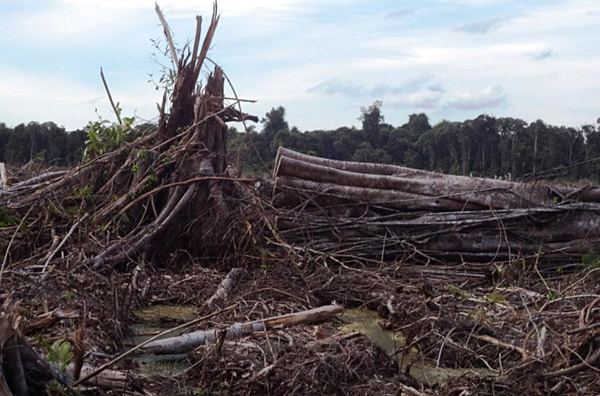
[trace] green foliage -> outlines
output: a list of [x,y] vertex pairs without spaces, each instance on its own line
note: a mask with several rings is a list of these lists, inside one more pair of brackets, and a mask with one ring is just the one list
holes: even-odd
[[596,251],[589,251],[583,255],[582,258],[582,263],[587,270],[591,270],[600,268],[600,252]]
[[47,389],[47,393],[51,396],[67,396],[80,394],[81,392],[77,390],[72,389],[67,386],[62,384],[55,380],[52,380],[48,385]]
[[488,295],[487,294],[486,299],[487,301],[493,304],[496,304],[507,305],[507,302],[505,298],[501,295],[497,293],[492,293]]
[[468,298],[472,297],[472,294],[467,291],[464,290],[458,286],[451,284],[447,284],[446,287],[452,294],[458,297],[464,298]]
[[[155,52],[151,53],[150,57],[159,67],[158,77],[151,73],[150,72],[148,82],[153,84],[156,90],[164,91],[170,96],[173,91],[173,88],[175,84],[176,76],[176,68],[170,55],[170,51],[168,43],[163,43],[161,39],[150,39],[152,46],[155,50]],[[179,48],[176,52],[180,53]]]
[[63,128],[51,122],[41,123],[31,122],[27,124],[20,124],[13,128],[9,128],[0,123],[0,162],[19,165],[32,161],[38,161],[48,164],[62,166],[74,165],[81,160],[86,134],[83,130],[68,132]]
[[[135,117],[122,117],[122,124],[113,123],[100,117],[98,121],[90,122],[87,127],[88,135],[88,139],[85,143],[84,159],[93,158],[105,153],[113,150],[120,146],[123,142],[133,137]],[[118,102],[116,107],[119,117],[121,114],[121,109]]]
[[93,187],[89,185],[85,185],[83,186],[77,186],[74,190],[74,197],[78,199],[82,199],[82,200],[91,198],[93,193]]
[[51,345],[41,341],[42,346],[46,348],[46,358],[47,362],[56,363],[60,368],[63,373],[73,359],[73,353],[71,349],[71,344],[64,340],[59,339],[52,344]]
[[20,221],[18,218],[12,215],[5,209],[1,207],[0,208],[0,227],[9,227],[18,225]]
[[155,175],[151,175],[148,179],[148,181],[144,183],[140,190],[141,194],[145,193],[151,190],[158,184],[159,180],[157,176]]
[[467,317],[471,320],[478,323],[486,323],[490,324],[494,321],[493,317],[489,316],[483,308],[477,308],[472,310],[467,313]]
[[142,149],[137,151],[136,156],[138,160],[143,161],[148,157],[148,153],[150,153],[146,150]]
[[143,150],[138,150],[136,154],[136,160],[134,164],[132,165],[131,169],[131,173],[135,175],[136,174],[142,169],[142,166],[148,157],[148,152],[149,151],[141,149]]
[[[301,152],[334,159],[389,163],[416,168],[456,174],[490,177],[498,176],[518,180],[548,170],[563,167],[555,176],[572,180],[584,178],[599,181],[600,175],[600,142],[600,128],[596,125],[586,125],[576,128],[550,125],[540,120],[530,123],[510,117],[496,118],[485,114],[460,122],[442,121],[432,126],[426,114],[411,114],[405,124],[397,127],[384,123],[381,102],[375,102],[370,106],[362,108],[360,114],[361,128],[346,127],[330,130],[301,131],[287,124],[285,107],[274,107],[264,115],[260,132],[251,125],[248,132],[239,133],[232,127],[228,132],[228,147],[233,165],[247,174],[270,172],[279,146],[283,146]],[[11,164],[22,164],[37,158],[51,165],[71,165],[80,161],[85,145],[87,158],[93,157],[114,149],[126,141],[155,126],[149,124],[133,127],[135,119],[124,117],[124,125],[118,125],[102,119],[89,124],[86,131],[68,132],[52,123],[37,123],[21,124],[12,129],[0,123],[0,161]],[[157,84],[169,88],[172,83],[171,65],[167,63]],[[143,167],[148,152],[140,149],[136,163],[131,166],[132,173],[137,174]],[[156,41],[155,45],[163,54],[167,47]]]

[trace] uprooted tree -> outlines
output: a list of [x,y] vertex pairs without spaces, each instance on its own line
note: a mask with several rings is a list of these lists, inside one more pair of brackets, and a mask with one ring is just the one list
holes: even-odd
[[[78,255],[77,260],[100,270],[133,261],[151,260],[159,256],[163,257],[178,248],[186,248],[204,238],[220,243],[210,230],[217,212],[222,220],[233,210],[224,197],[234,198],[239,196],[239,190],[226,172],[226,122],[249,120],[257,121],[256,117],[246,115],[232,105],[225,105],[224,87],[225,77],[221,68],[216,65],[202,88],[198,80],[219,20],[215,4],[212,18],[203,42],[200,47],[201,17],[197,17],[197,28],[192,48],[186,47],[179,58],[173,48],[172,54],[177,70],[172,93],[163,97],[157,128],[129,142],[125,142],[115,149],[95,156],[72,170],[47,173],[0,192],[0,205],[28,217],[28,224],[37,223],[38,238],[25,259],[36,258],[45,271],[51,259],[50,255],[62,247],[63,241],[58,236],[70,226],[84,228],[89,234],[91,243],[82,247],[80,252],[67,252]],[[157,6],[157,11],[167,33],[168,27]],[[19,252],[13,249],[15,258],[19,258]],[[172,44],[171,36],[167,34],[168,41]],[[166,107],[168,98],[171,106]]]
[[[228,221],[239,221],[236,215],[241,206],[231,204],[244,195],[240,180],[228,176],[226,141],[228,121],[259,120],[243,113],[238,101],[227,99],[224,94],[225,74],[216,63],[203,86],[199,80],[219,19],[215,2],[211,19],[202,44],[201,37],[202,18],[198,17],[193,44],[179,53],[175,50],[168,26],[158,6],[157,12],[165,31],[176,70],[174,85],[169,95],[164,94],[156,128],[134,136],[116,146],[101,150],[90,150],[85,161],[74,169],[48,172],[0,190],[1,248],[5,253],[0,272],[0,283],[5,272],[17,268],[29,268],[44,273],[41,280],[56,266],[66,269],[73,265],[83,265],[98,271],[163,260],[178,249],[207,253],[223,258],[239,247],[240,238],[230,235],[237,228],[224,225]],[[72,381],[47,365],[25,342],[19,331],[19,313],[10,314],[15,307],[4,306],[1,312],[0,362],[0,393],[20,395],[36,393],[53,377],[66,385]],[[119,109],[113,105],[119,124],[112,130],[124,136],[132,120],[121,119]]]

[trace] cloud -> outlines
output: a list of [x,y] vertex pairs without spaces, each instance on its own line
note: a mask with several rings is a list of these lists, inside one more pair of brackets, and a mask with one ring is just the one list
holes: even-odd
[[440,83],[436,83],[427,87],[428,90],[432,92],[438,92],[442,93],[446,92],[446,90]]
[[445,105],[446,108],[458,110],[481,110],[498,107],[507,104],[507,97],[501,86],[495,86],[493,87],[489,87],[479,92],[472,92],[468,91],[456,93],[452,97]]
[[418,10],[417,8],[406,8],[408,9],[404,9],[387,13],[384,17],[387,19],[393,19],[402,18],[407,16],[416,14]]
[[422,74],[414,78],[406,81],[398,85],[393,85],[382,83],[377,84],[371,87],[356,83],[335,79],[324,81],[312,87],[308,88],[307,92],[312,93],[318,93],[328,95],[340,95],[349,97],[368,96],[376,96],[381,98],[390,95],[396,95],[416,92],[424,86],[429,81],[433,78],[433,74]]
[[344,96],[363,96],[367,90],[365,87],[359,84],[343,81],[336,79],[331,79],[333,80],[324,81],[312,87],[308,88],[307,92],[312,93],[319,93],[327,95],[333,95],[340,94]]
[[506,0],[439,0],[443,3],[449,3],[468,6],[486,6],[496,4]]
[[425,91],[419,91],[411,94],[396,96],[385,101],[386,107],[399,108],[407,108],[424,110],[427,109],[434,109],[438,108],[443,97],[443,92]]
[[[231,17],[247,17],[252,14],[261,18],[260,14],[293,13],[305,13],[330,4],[335,4],[336,0],[219,0],[218,5],[219,14]],[[154,10],[154,2],[146,0],[58,0],[59,4],[85,9],[99,9],[108,11],[112,14],[117,11],[126,10]],[[212,1],[166,0],[160,0],[159,5],[163,11],[186,12],[208,16],[212,10]],[[164,14],[169,21],[168,12]]]
[[532,60],[543,60],[556,56],[556,53],[551,49],[546,49],[536,53],[531,53],[529,54]]
[[498,28],[507,21],[505,18],[493,18],[486,20],[478,21],[462,25],[454,30],[458,31],[471,34],[484,34]]

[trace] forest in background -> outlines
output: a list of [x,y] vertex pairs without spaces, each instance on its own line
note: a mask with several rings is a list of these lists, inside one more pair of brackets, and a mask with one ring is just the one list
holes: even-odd
[[13,165],[22,165],[31,161],[36,160],[52,166],[67,166],[74,165],[80,162],[82,158],[87,138],[87,131],[82,129],[69,132],[52,122],[20,124],[13,128],[9,128],[5,124],[0,122],[0,161]]
[[[231,161],[241,172],[251,174],[268,172],[272,167],[278,147],[283,146],[303,153],[340,160],[387,163],[451,174],[504,178],[518,180],[542,174],[547,177],[557,176],[571,180],[582,179],[600,180],[600,118],[597,125],[584,125],[579,128],[549,125],[541,120],[529,123],[519,119],[506,117],[498,118],[483,114],[474,119],[458,122],[442,121],[432,126],[426,114],[411,114],[405,124],[397,127],[386,123],[381,111],[381,101],[360,110],[361,128],[341,127],[334,130],[322,130],[302,132],[295,127],[290,128],[286,120],[284,107],[273,108],[261,121],[261,131],[250,125],[248,133],[229,127],[229,149]],[[0,162],[19,165],[35,159],[49,165],[68,166],[79,162],[85,149],[88,127],[69,132],[51,122],[41,123],[32,122],[9,128],[0,122]]]
[[389,163],[415,168],[453,174],[489,177],[499,177],[519,180],[543,173],[545,177],[558,176],[567,179],[585,179],[600,180],[600,140],[600,128],[594,125],[584,125],[580,128],[549,125],[541,120],[530,123],[514,118],[498,118],[483,114],[474,119],[457,122],[443,121],[432,126],[426,114],[413,114],[409,116],[408,122],[398,127],[385,123],[379,102],[361,110],[361,128],[342,127],[334,130],[322,130],[301,133],[296,127],[288,128],[283,107],[273,108],[262,120],[262,130],[242,134],[230,128],[230,147],[243,153],[239,162],[247,173],[260,172],[271,168],[279,145],[304,153],[333,159],[366,162]]

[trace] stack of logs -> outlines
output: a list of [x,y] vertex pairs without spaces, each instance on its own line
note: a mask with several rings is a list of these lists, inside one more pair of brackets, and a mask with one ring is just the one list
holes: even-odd
[[600,187],[596,185],[541,181],[527,183],[449,175],[397,166],[381,164],[347,162],[319,158],[280,148],[274,171],[273,205],[277,210],[277,224],[280,234],[289,245],[319,254],[377,260],[393,260],[414,256],[429,261],[449,263],[509,261],[519,257],[542,254],[545,258],[567,262],[571,260],[579,261],[582,254],[594,250],[600,239]]

